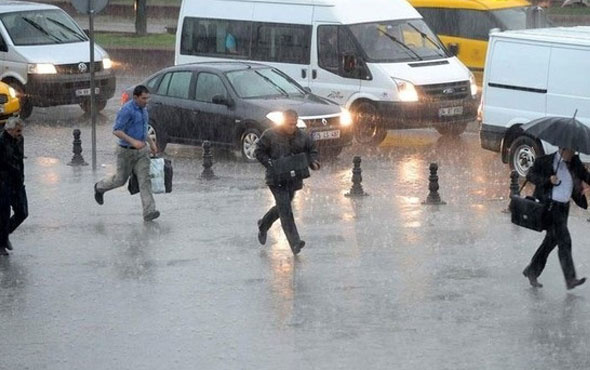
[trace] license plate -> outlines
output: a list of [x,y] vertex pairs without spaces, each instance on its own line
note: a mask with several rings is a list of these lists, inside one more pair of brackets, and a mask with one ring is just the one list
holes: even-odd
[[[75,95],[78,96],[90,96],[91,94],[91,89],[89,88],[87,89],[79,89],[75,91]],[[95,90],[95,94],[99,94],[100,92],[100,88],[96,87]]]
[[455,107],[450,107],[440,108],[438,113],[440,117],[450,116],[461,115],[463,114],[463,106],[457,106]]
[[333,130],[329,131],[323,131],[313,132],[312,135],[312,139],[315,140],[323,140],[336,139],[340,138],[340,130]]

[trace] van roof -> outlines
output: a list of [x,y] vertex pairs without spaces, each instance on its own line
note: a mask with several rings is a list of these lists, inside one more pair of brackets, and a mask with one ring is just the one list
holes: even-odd
[[563,44],[590,46],[590,26],[577,26],[573,27],[561,27],[519,30],[492,33],[490,36],[494,38],[506,38],[524,40],[537,41],[561,44]]
[[9,13],[19,11],[23,11],[53,9],[60,9],[53,5],[25,1],[5,0],[0,0],[0,13]]
[[[255,13],[255,9],[268,7],[277,17],[272,19],[278,23],[309,24],[310,20],[299,19],[298,15],[303,13],[290,11],[287,7],[291,6],[303,9],[308,8],[304,13],[315,14],[314,18],[316,21],[335,22],[343,24],[352,24],[402,19],[419,19],[423,17],[405,0],[276,0],[207,0],[195,1],[183,0],[182,5],[181,16],[194,16],[206,18],[231,19],[238,20],[250,19],[250,15]],[[285,6],[285,13],[281,14],[281,6]],[[255,16],[252,20],[258,20]],[[229,12],[228,9],[235,9]]]
[[479,10],[493,10],[517,7],[526,7],[532,4],[525,0],[408,0],[414,7],[441,8],[466,9]]

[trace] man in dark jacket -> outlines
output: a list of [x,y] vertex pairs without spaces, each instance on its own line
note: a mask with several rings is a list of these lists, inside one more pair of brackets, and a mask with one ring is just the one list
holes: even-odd
[[[28,216],[28,208],[27,199],[24,182],[24,140],[22,135],[23,127],[23,122],[17,118],[11,118],[5,123],[4,130],[0,136],[0,255],[8,255],[7,250],[12,250],[12,246],[9,240],[9,234],[13,232]],[[14,213],[12,217],[10,215],[12,209]]]
[[262,219],[258,220],[258,239],[261,244],[266,244],[267,233],[274,222],[280,218],[282,227],[286,235],[293,253],[297,255],[306,243],[300,239],[294,220],[291,203],[297,190],[301,189],[303,185],[303,179],[297,176],[286,180],[279,180],[273,167],[273,161],[295,154],[306,153],[310,169],[317,170],[321,167],[317,157],[318,153],[314,143],[309,135],[297,127],[298,115],[294,110],[286,110],[284,114],[284,123],[265,131],[257,143],[255,152],[255,156],[266,169],[266,182],[275,199],[276,205],[267,212]]
[[587,209],[588,204],[581,190],[582,181],[590,184],[590,174],[585,168],[573,150],[561,148],[558,152],[535,159],[533,166],[527,175],[527,179],[535,185],[534,196],[549,206],[547,233],[542,243],[523,272],[533,287],[543,287],[536,279],[542,273],[549,255],[556,245],[558,246],[558,255],[568,290],[584,283],[587,278],[577,279],[571,251],[571,237],[567,226],[570,198],[581,208]]

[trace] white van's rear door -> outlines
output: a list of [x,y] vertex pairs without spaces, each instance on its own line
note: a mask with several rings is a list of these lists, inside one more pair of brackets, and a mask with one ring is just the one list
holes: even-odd
[[347,36],[340,28],[338,24],[321,22],[323,23],[314,23],[314,29],[312,41],[311,64],[311,76],[310,85],[312,92],[318,95],[334,101],[343,106],[347,103],[352,95],[360,91],[361,80],[353,77],[346,77],[343,72],[343,59],[344,53],[341,46],[351,40],[344,40]]

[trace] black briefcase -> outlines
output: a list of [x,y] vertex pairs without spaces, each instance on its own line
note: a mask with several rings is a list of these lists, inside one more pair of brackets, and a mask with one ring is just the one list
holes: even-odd
[[511,222],[516,225],[540,232],[546,229],[549,222],[548,218],[549,216],[548,206],[544,203],[533,197],[529,196],[523,197],[516,195],[512,195],[509,207],[511,214]]
[[297,153],[299,154],[289,155],[272,161],[273,172],[275,177],[279,183],[290,181],[296,179],[302,179],[310,177],[308,157],[306,153]]
[[[164,172],[165,192],[168,193],[172,192],[173,169],[171,160],[167,159],[164,159]],[[129,178],[128,185],[128,190],[131,195],[133,195],[139,192],[139,186],[137,176],[133,172]]]

